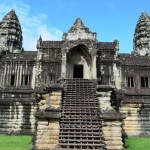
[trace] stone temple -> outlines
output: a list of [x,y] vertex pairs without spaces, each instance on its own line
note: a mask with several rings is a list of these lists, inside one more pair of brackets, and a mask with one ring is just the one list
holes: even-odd
[[20,22],[14,10],[12,10],[4,17],[0,23],[0,134],[12,134],[33,135],[33,141],[31,147],[32,150],[60,150],[83,149],[94,150],[98,149],[119,150],[124,149],[123,137],[127,136],[131,137],[150,136],[150,17],[146,12],[142,12],[135,28],[133,43],[133,50],[132,54],[123,54],[119,53],[119,42],[115,40],[111,42],[102,42],[97,40],[96,33],[91,31],[85,26],[80,18],[77,18],[68,32],[63,34],[62,41],[43,41],[41,36],[37,42],[37,51],[25,51],[22,47],[23,37]]

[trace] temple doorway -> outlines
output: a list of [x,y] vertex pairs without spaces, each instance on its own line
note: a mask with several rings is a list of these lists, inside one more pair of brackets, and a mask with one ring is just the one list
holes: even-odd
[[91,54],[89,52],[88,48],[85,46],[81,44],[79,45],[74,47],[70,49],[66,56],[66,63],[64,67],[66,67],[66,78],[69,79],[76,78],[91,79],[92,77],[92,61]]
[[83,78],[83,65],[74,65],[73,68],[73,78]]

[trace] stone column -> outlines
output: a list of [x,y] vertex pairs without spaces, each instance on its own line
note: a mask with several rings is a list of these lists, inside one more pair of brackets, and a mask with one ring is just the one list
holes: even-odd
[[9,69],[9,65],[7,63],[6,72],[5,81],[5,85],[8,85],[8,79]]
[[19,77],[20,77],[19,73],[20,63],[16,63],[16,86],[19,87],[20,86],[19,81]]
[[19,81],[20,86],[21,84],[23,71],[23,64],[21,62],[20,66],[19,77],[20,75]]
[[91,71],[92,75],[91,73],[91,78],[93,79],[97,79],[97,74],[96,61],[96,50],[93,50],[92,53],[92,58]]
[[66,53],[64,53],[62,54],[62,58],[61,71],[61,78],[64,79],[66,78],[66,62],[67,56],[66,58]]
[[5,63],[4,68],[3,74],[3,78],[2,83],[3,81],[2,85],[5,86],[6,82],[5,83],[6,75],[6,71],[7,63]]

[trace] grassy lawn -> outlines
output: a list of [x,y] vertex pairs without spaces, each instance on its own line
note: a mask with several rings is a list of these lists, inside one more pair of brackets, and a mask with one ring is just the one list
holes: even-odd
[[0,135],[0,150],[30,150],[30,148],[32,136],[10,136]]
[[[32,136],[10,136],[0,135],[0,150],[30,150],[30,148]],[[126,138],[125,141],[125,148],[128,150],[150,150],[150,138]]]
[[150,138],[126,138],[125,141],[125,148],[128,150],[150,150]]

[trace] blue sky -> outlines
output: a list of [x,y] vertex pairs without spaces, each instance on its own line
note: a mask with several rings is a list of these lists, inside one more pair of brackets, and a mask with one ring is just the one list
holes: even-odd
[[97,32],[97,40],[103,42],[110,42],[115,40],[115,39],[119,40],[120,50],[121,53],[130,53],[133,48],[133,40],[134,30],[137,22],[142,11],[146,11],[150,16],[150,0],[0,0],[0,20],[12,9],[14,9],[19,18],[22,27],[23,35],[23,47],[27,50],[36,50],[36,42],[41,34],[44,41],[45,40],[61,40],[63,33],[68,31],[74,22],[77,17],[81,18],[85,26],[89,28],[92,32]]

